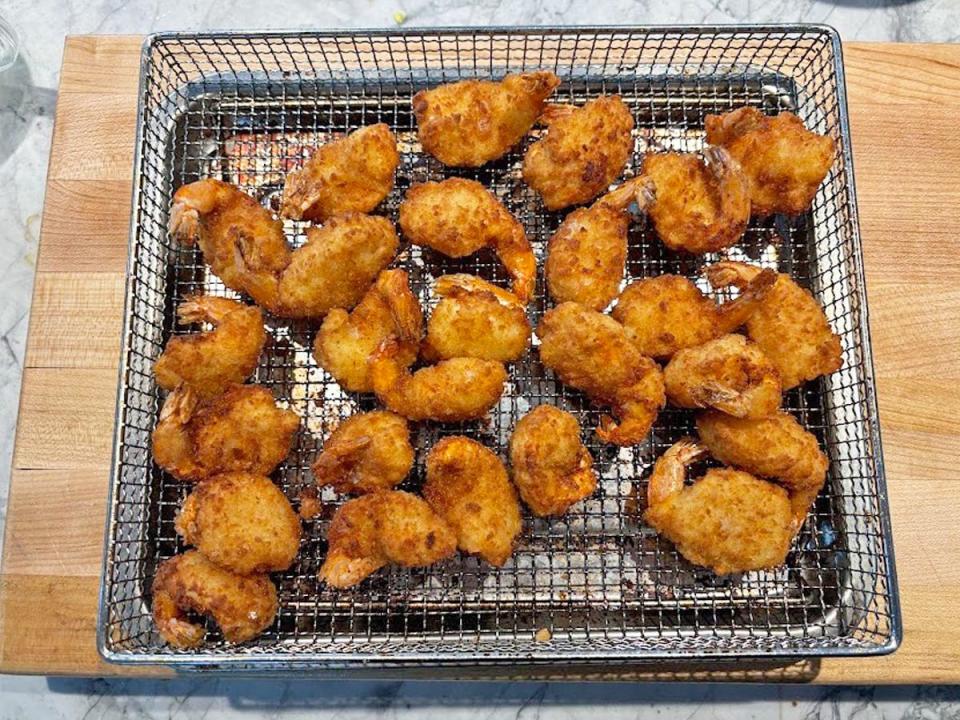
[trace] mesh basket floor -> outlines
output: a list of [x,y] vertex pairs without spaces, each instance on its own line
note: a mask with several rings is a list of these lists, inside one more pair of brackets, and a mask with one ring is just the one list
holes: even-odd
[[[198,291],[237,297],[206,269],[197,250],[178,247],[164,233],[171,194],[178,186],[210,175],[233,183],[275,208],[285,174],[320,144],[366,124],[386,121],[398,136],[401,159],[395,188],[377,212],[396,220],[399,203],[412,183],[458,176],[480,180],[522,221],[540,262],[536,296],[527,313],[534,327],[549,306],[541,274],[546,242],[566,214],[547,212],[519,174],[524,150],[544,132],[537,128],[502,159],[476,170],[447,169],[421,151],[410,106],[413,92],[441,81],[543,67],[558,72],[563,82],[554,100],[579,104],[605,93],[619,93],[635,116],[634,151],[625,174],[631,176],[647,152],[702,149],[704,116],[751,104],[768,112],[797,111],[810,128],[833,135],[844,149],[831,35],[822,31],[753,34],[757,48],[770,47],[750,62],[720,62],[738,34],[714,34],[701,59],[677,61],[685,34],[626,31],[619,46],[616,33],[582,33],[529,34],[497,51],[497,35],[471,34],[471,48],[460,35],[415,35],[384,36],[385,51],[367,36],[171,36],[154,38],[147,46],[135,225],[118,423],[118,442],[101,620],[102,650],[109,659],[257,665],[261,662],[477,661],[523,659],[876,652],[889,647],[894,631],[884,496],[863,317],[859,248],[844,152],[821,187],[812,210],[802,217],[753,220],[742,242],[727,252],[698,258],[668,252],[642,217],[632,224],[625,282],[666,273],[690,276],[707,292],[700,269],[719,258],[742,259],[786,272],[819,297],[844,346],[844,370],[786,394],[783,405],[814,433],[832,460],[828,480],[782,568],[722,578],[692,566],[639,519],[649,472],[655,459],[678,438],[693,433],[693,413],[667,408],[646,441],[628,449],[602,444],[592,432],[602,411],[541,366],[535,346],[510,367],[508,389],[486,420],[458,425],[414,424],[417,465],[401,488],[419,490],[425,453],[439,437],[464,433],[504,456],[515,420],[537,404],[554,404],[577,415],[600,478],[598,492],[559,519],[535,519],[525,511],[524,530],[512,559],[500,570],[464,555],[425,569],[387,568],[352,590],[333,590],[315,578],[326,552],[326,524],[344,498],[323,490],[325,514],[306,527],[299,557],[291,570],[275,575],[281,606],[274,626],[250,645],[229,646],[211,623],[201,651],[176,651],[163,645],[149,618],[149,585],[158,563],[184,550],[174,530],[174,517],[189,489],[150,463],[149,437],[162,401],[150,370],[168,337],[193,330],[175,325],[175,304]],[[268,319],[268,343],[254,378],[303,419],[294,449],[273,477],[292,500],[313,480],[308,468],[331,429],[347,415],[376,407],[375,398],[343,392],[310,354],[317,324]],[[506,286],[509,279],[492,253],[456,260],[404,243],[394,265],[409,271],[412,288],[427,309],[436,303],[431,282],[442,273],[469,272]],[[300,244],[306,225],[287,221],[288,238]],[[674,42],[672,56],[643,58],[643,50],[654,43],[661,53]],[[638,49],[634,66],[623,62],[632,42]],[[396,66],[401,47],[410,66]]]

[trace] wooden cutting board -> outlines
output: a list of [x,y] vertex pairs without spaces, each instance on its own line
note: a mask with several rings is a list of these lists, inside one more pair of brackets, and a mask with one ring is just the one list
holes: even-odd
[[[905,631],[901,650],[884,658],[834,659],[788,664],[665,665],[585,671],[513,669],[503,677],[760,680],[868,683],[960,682],[960,433],[960,320],[960,181],[960,147],[956,130],[960,109],[960,45],[849,44],[844,47],[879,399]],[[49,169],[0,580],[0,672],[84,675],[170,675],[165,669],[131,669],[104,663],[95,650],[95,630],[120,340],[141,37],[87,37],[67,38]]]

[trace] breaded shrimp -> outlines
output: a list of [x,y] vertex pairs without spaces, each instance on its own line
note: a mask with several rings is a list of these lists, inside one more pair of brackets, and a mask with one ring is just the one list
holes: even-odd
[[227,389],[225,393],[205,402],[200,402],[195,393],[185,386],[178,388],[166,400],[152,438],[153,455],[156,463],[181,480],[196,481],[220,472],[243,471],[265,475],[270,474],[289,452],[299,424],[299,417],[293,411],[277,407],[271,392],[264,387],[253,385],[237,385]]
[[808,130],[797,116],[789,112],[782,112],[774,117],[765,116],[757,108],[743,107],[722,115],[707,115],[705,120],[706,138],[708,143],[725,147],[741,166],[748,180],[753,214],[763,216],[778,213],[796,215],[809,208],[819,186],[833,165],[837,145],[832,138],[816,134]]
[[530,342],[531,328],[522,303],[511,293],[474,276],[464,274],[442,275],[435,283],[435,292],[442,297],[433,312],[427,326],[427,335],[420,352],[424,360],[433,361],[458,357],[469,357],[506,362],[517,360],[524,354]]
[[630,219],[627,208],[635,201],[642,212],[653,199],[649,184],[644,178],[633,178],[598,200],[590,207],[577,209],[569,214],[548,242],[548,253],[545,265],[545,278],[550,295],[557,303],[573,301],[595,310],[602,310],[616,297],[622,281],[627,257],[627,235]]
[[478,555],[492,565],[501,566],[512,556],[515,541],[522,528],[519,500],[502,461],[492,451],[473,440],[460,436],[449,436],[437,442],[426,457],[426,481],[423,488],[424,497],[436,513],[448,523],[456,535],[458,547],[465,552]]
[[370,375],[376,395],[388,409],[411,420],[433,420],[443,422],[456,422],[480,418],[496,404],[503,392],[507,374],[503,364],[495,361],[472,358],[453,358],[419,370],[412,374],[399,360],[403,352],[402,343],[389,338],[375,351],[370,361]]
[[302,219],[323,222],[333,216],[352,212],[369,213],[380,204],[393,187],[395,171],[399,163],[396,138],[387,125],[380,123],[375,125],[362,127],[345,136],[322,145],[300,169],[292,171],[286,176],[280,210],[282,216],[298,220]]
[[306,244],[295,251],[289,265],[282,275],[279,286],[280,300],[279,314],[285,317],[306,318],[321,317],[334,308],[350,309],[360,301],[380,272],[393,260],[400,243],[392,222],[385,217],[348,213],[332,218],[321,227],[308,230]]
[[517,486],[521,497],[536,516],[555,516],[564,514],[571,506],[592,494],[597,487],[597,475],[593,468],[593,458],[580,439],[580,425],[574,416],[553,406],[539,405],[517,421],[510,442],[510,456],[513,483]]
[[671,250],[681,250],[698,255],[728,248],[741,240],[749,221],[751,208],[748,180],[738,164],[725,149],[710,146],[700,155],[692,153],[661,153],[645,155],[641,172],[652,181],[657,199],[649,206],[649,215],[660,239]]
[[212,331],[170,338],[163,352],[153,365],[158,386],[168,391],[186,383],[200,398],[210,398],[224,392],[230,385],[242,383],[253,373],[266,340],[262,313],[258,308],[220,297],[198,295],[187,298],[178,308],[178,316],[181,323],[209,322],[216,326]]
[[780,406],[782,391],[778,372],[759,347],[740,334],[728,334],[698,346],[682,349],[676,353],[664,369],[664,381],[668,401],[675,406],[686,408],[712,407],[737,417],[762,418],[773,414]]
[[[783,389],[788,390],[806,381],[835,372],[842,366],[842,351],[839,337],[833,332],[820,305],[809,291],[800,287],[789,275],[780,273],[773,287],[755,311],[747,318],[746,326],[749,337],[758,344],[780,373]],[[761,268],[740,262],[720,262],[705,269],[709,281],[715,287],[735,286],[744,289],[761,272]]]
[[670,448],[657,461],[648,484],[648,506],[643,518],[658,532],[674,543],[681,555],[694,564],[705,566],[720,575],[774,567],[784,563],[794,533],[789,499],[784,489],[741,471],[729,469],[711,469],[691,486],[684,486],[686,467],[706,452],[705,448],[687,440],[681,440]]
[[415,245],[426,246],[452,258],[458,258],[470,255],[485,247],[490,247],[498,256],[512,279],[514,293],[524,305],[528,303],[532,295],[536,278],[536,259],[522,225],[500,202],[497,198],[478,182],[461,178],[450,178],[440,182],[427,182],[410,187],[399,209],[399,223],[404,235]]
[[226,641],[233,643],[243,643],[256,637],[272,624],[278,608],[276,588],[266,574],[242,576],[216,566],[197,551],[189,551],[163,562],[157,570],[152,586],[152,609],[154,622],[160,634],[167,643],[176,647],[187,648],[197,647],[203,642],[205,631],[203,626],[189,621],[187,613],[193,612],[212,616],[220,628]]
[[523,179],[540,194],[547,209],[554,210],[589,202],[608,189],[609,185],[620,175],[633,149],[632,133],[634,121],[629,109],[618,95],[597,97],[579,108],[567,105],[548,105],[540,119],[548,128],[546,136],[529,147],[523,160]]
[[383,270],[375,283],[352,312],[337,307],[327,314],[315,339],[314,354],[318,362],[345,389],[352,392],[372,392],[373,388],[368,371],[369,358],[382,341],[392,336],[400,337],[403,352],[397,361],[408,368],[416,359],[416,347],[423,335],[423,317],[419,302],[409,288],[407,273],[401,270]]
[[445,165],[460,167],[476,167],[503,156],[529,131],[543,111],[546,100],[561,82],[551,71],[507,75],[499,82],[468,80],[440,86],[419,92],[413,97],[412,104],[418,127],[418,133],[423,149]]
[[204,260],[227,287],[250,296],[254,302],[272,312],[278,305],[278,277],[291,260],[291,250],[284,236],[281,221],[254,199],[234,186],[218,180],[208,178],[180,187],[174,195],[169,222],[170,233],[182,243],[190,245],[197,243],[203,254]]
[[820,449],[815,437],[804,429],[791,414],[781,411],[763,419],[739,419],[712,410],[698,414],[696,421],[697,429],[702,441],[714,457],[723,462],[759,476],[769,478],[785,486],[789,490],[797,529],[802,524],[812,503],[824,485],[829,464],[828,459]]
[[702,293],[693,282],[684,277],[675,275],[662,275],[643,279],[632,283],[624,289],[611,313],[616,320],[624,325],[627,336],[643,354],[661,360],[668,359],[680,349],[699,345],[733,331],[742,326],[766,296],[777,277],[774,271],[766,270],[755,278],[738,298],[720,305]]
[[603,417],[596,434],[604,441],[620,445],[633,445],[642,441],[649,431],[665,401],[663,376],[657,364],[639,352],[627,338],[622,326],[610,317],[575,303],[566,302],[545,313],[536,331],[540,339],[540,358],[544,365],[555,372],[562,382],[584,392],[595,402],[610,405],[615,421],[607,415]]
[[327,534],[328,554],[319,572],[320,580],[335,588],[346,588],[356,585],[373,573],[391,563],[407,567],[421,567],[430,565],[452,556],[456,551],[456,538],[452,530],[430,507],[423,499],[406,492],[393,490],[365,495],[344,503],[334,515]]
[[318,486],[331,486],[339,492],[360,494],[392,489],[408,475],[414,463],[414,450],[410,442],[410,432],[406,419],[387,411],[374,411],[350,416],[336,428],[325,442],[322,451],[311,468]]
[[196,547],[204,556],[224,569],[243,575],[286,570],[293,562],[299,549],[301,530],[299,518],[284,494],[269,478],[256,474],[237,472],[216,475],[201,482],[185,501],[175,521],[175,527],[186,543]]

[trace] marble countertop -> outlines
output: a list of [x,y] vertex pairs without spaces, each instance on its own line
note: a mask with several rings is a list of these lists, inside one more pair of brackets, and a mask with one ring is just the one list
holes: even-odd
[[[12,68],[0,74],[0,302],[0,526],[2,530],[48,156],[64,35],[90,33],[145,33],[162,30],[375,27],[459,25],[515,25],[784,22],[829,23],[838,29],[845,40],[956,41],[960,35],[960,2],[953,0],[692,0],[672,2],[637,0],[578,2],[571,0],[321,0],[294,0],[285,3],[233,0],[212,3],[196,0],[2,0],[0,12],[21,35],[20,57]],[[0,718],[49,717],[225,717],[237,714],[331,717],[459,717],[563,718],[602,714],[606,718],[688,717],[875,718],[960,718],[960,688],[824,688],[691,685],[485,684],[188,679],[166,682],[47,679],[0,676]]]

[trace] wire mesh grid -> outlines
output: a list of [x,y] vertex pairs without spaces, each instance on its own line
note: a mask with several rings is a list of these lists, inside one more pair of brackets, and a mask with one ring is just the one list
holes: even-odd
[[[100,649],[109,660],[231,667],[372,663],[638,659],[657,656],[784,655],[886,652],[896,646],[899,623],[877,423],[837,37],[830,29],[807,27],[463,31],[340,34],[160,35],[145,44],[125,334],[118,403],[117,440],[100,618]],[[188,488],[152,465],[148,441],[163,399],[152,378],[152,364],[171,335],[192,330],[176,326],[175,305],[193,291],[232,295],[205,267],[197,250],[178,247],[165,233],[172,191],[207,175],[228,180],[275,208],[286,172],[300,164],[314,146],[364,125],[386,121],[398,136],[401,156],[395,188],[377,212],[396,220],[399,203],[412,183],[457,175],[477,179],[493,191],[522,222],[542,264],[547,240],[565,214],[547,212],[519,174],[524,151],[543,132],[537,128],[504,158],[477,170],[450,170],[421,152],[409,100],[421,88],[469,77],[490,78],[533,69],[551,69],[564,80],[554,99],[578,104],[604,93],[620,94],[636,117],[635,150],[625,175],[633,175],[646,151],[701,149],[704,116],[751,104],[771,113],[793,110],[814,130],[833,136],[842,150],[806,216],[753,221],[743,241],[724,254],[695,258],[668,251],[641,217],[630,230],[626,281],[666,273],[687,274],[706,290],[701,266],[722,257],[744,259],[788,273],[816,294],[843,343],[843,370],[789,393],[783,403],[819,440],[831,459],[828,481],[782,568],[720,579],[689,564],[639,520],[647,476],[657,455],[693,429],[691,413],[666,408],[646,441],[629,449],[603,445],[592,434],[601,413],[579,393],[563,386],[539,362],[535,347],[511,367],[507,391],[485,421],[460,425],[414,425],[419,460],[403,488],[415,491],[422,485],[424,453],[440,436],[463,433],[504,454],[511,430],[522,413],[544,402],[577,414],[600,477],[598,492],[559,520],[526,519],[514,557],[500,570],[465,555],[426,569],[387,568],[353,590],[332,590],[316,581],[329,514],[344,499],[324,490],[325,515],[306,528],[299,558],[289,571],[275,575],[281,603],[276,623],[259,639],[243,647],[225,645],[211,622],[203,650],[186,652],[164,647],[150,619],[149,587],[158,562],[184,550],[172,522]],[[323,440],[343,417],[376,406],[373,398],[346,393],[315,363],[310,351],[316,324],[268,319],[268,343],[254,378],[303,419],[295,448],[273,477],[292,499],[312,480],[309,468]],[[466,271],[505,285],[508,279],[494,256],[483,253],[457,261],[405,244],[394,264],[409,271],[412,286],[426,308],[433,304],[432,279],[445,272]],[[529,314],[534,325],[548,306],[541,272]],[[301,244],[306,225],[286,222],[288,237]]]

